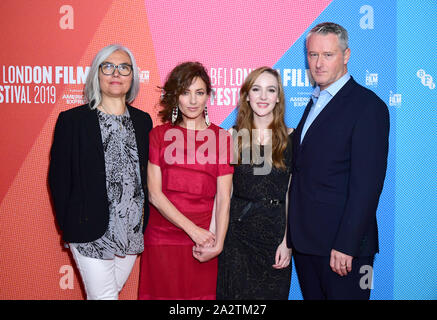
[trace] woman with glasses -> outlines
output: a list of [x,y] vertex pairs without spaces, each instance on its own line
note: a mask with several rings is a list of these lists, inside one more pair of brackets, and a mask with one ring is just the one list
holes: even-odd
[[137,257],[144,250],[143,233],[148,218],[147,183],[148,135],[153,126],[150,116],[146,113],[129,105],[137,96],[139,89],[138,69],[132,53],[125,47],[118,45],[109,45],[98,52],[93,61],[85,85],[84,94],[89,103],[60,113],[56,124],[51,153],[49,172],[49,181],[56,218],[63,240],[70,249],[82,278],[88,300],[118,299],[118,295],[129,276]]
[[236,165],[233,180],[233,191],[231,203],[229,227],[223,251],[219,258],[217,296],[221,300],[288,300],[291,276],[291,249],[287,248],[286,226],[287,216],[286,197],[291,179],[292,141],[293,129],[287,127],[284,121],[285,99],[280,77],[276,70],[266,67],[260,67],[250,73],[241,87],[236,125],[233,129]]

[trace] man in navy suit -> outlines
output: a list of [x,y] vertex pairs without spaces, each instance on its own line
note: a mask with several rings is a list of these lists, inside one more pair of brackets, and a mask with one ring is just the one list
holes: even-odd
[[348,34],[344,28],[334,23],[320,23],[310,31],[306,40],[307,56],[310,72],[317,85],[296,129],[293,142],[293,174],[289,201],[288,244],[292,247],[298,276],[304,299],[369,299],[374,256],[378,251],[378,237],[376,211],[385,176],[387,163],[389,127],[389,114],[386,104],[371,91],[357,84],[348,72],[347,65],[351,52],[348,46]]

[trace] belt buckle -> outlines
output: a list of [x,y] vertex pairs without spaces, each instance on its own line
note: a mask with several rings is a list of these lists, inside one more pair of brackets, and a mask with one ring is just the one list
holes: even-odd
[[270,199],[270,205],[278,206],[279,204],[279,200],[277,199]]

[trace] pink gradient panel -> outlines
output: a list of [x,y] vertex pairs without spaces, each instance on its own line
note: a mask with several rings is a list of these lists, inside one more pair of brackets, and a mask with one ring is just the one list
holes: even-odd
[[[213,79],[213,87],[238,87],[236,69],[254,69],[262,65],[273,66],[296,40],[304,33],[309,26],[331,2],[331,0],[257,1],[211,1],[205,2],[172,0],[170,1],[145,1],[148,16],[161,17],[157,19],[149,19],[149,26],[154,46],[160,77],[164,82],[169,71],[180,62],[195,60],[204,64],[208,70],[222,68],[227,70],[226,78]],[[212,122],[219,124],[224,120],[235,107],[235,99],[230,98],[227,103],[212,105]],[[299,24],[294,23],[299,20]]]

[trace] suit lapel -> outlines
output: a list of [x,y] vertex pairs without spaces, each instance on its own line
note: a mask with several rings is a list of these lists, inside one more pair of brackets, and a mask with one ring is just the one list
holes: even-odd
[[312,98],[310,96],[310,100],[307,105],[305,109],[301,119],[296,129],[296,133],[294,135],[298,142],[297,146],[298,145],[300,145],[302,130],[305,122],[308,116],[310,110],[313,104]]
[[320,113],[314,120],[308,129],[302,142],[302,146],[318,129],[328,120],[330,116],[336,112],[344,106],[344,97],[348,94],[352,87],[356,85],[356,83],[351,76],[351,78],[335,95],[324,108]]
[[104,155],[103,145],[99,122],[97,113],[97,109],[92,110],[88,108],[88,109],[86,113],[85,121],[85,125],[87,129],[87,135],[89,132],[89,138],[96,147],[97,151],[101,154]]

